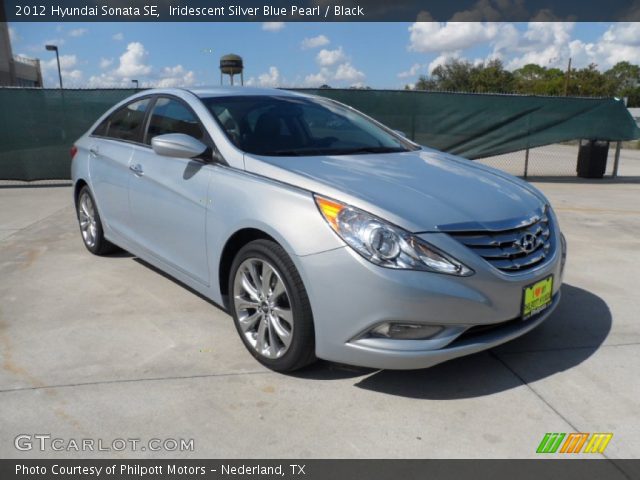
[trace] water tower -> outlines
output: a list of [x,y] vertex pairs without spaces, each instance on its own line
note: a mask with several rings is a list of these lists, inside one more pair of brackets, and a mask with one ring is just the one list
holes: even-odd
[[220,75],[221,86],[223,83],[223,75],[230,75],[230,82],[233,87],[234,83],[234,75],[240,74],[241,81],[241,85],[243,85],[243,61],[241,57],[237,55],[233,54],[228,54],[221,57],[220,61],[220,65],[221,77]]

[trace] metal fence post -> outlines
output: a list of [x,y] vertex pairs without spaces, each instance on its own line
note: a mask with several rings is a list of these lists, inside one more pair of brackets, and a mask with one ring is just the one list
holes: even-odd
[[529,148],[528,146],[525,152],[525,156],[524,173],[524,178],[526,179],[528,175],[529,154]]
[[612,178],[617,178],[620,155],[621,147],[621,141],[616,142],[616,148],[615,153],[614,162],[612,174]]

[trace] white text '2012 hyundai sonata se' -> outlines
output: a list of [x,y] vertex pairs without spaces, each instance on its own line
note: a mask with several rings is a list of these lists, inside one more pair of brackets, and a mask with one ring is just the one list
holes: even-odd
[[198,90],[164,89],[142,91],[109,110],[73,147],[72,174],[76,207],[83,241],[91,253],[105,254],[120,246],[228,309],[247,349],[259,361],[273,370],[289,371],[303,367],[318,358],[360,366],[396,369],[422,368],[501,344],[528,332],[546,319],[559,302],[566,248],[556,217],[546,198],[530,184],[498,171],[416,144],[357,111],[332,100],[280,90],[231,88]]

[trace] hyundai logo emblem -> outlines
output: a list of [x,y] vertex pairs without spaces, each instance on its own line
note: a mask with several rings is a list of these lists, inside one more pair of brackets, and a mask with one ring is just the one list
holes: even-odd
[[521,238],[513,244],[518,247],[523,252],[528,254],[534,251],[537,245],[537,239],[535,235],[531,233],[525,233]]

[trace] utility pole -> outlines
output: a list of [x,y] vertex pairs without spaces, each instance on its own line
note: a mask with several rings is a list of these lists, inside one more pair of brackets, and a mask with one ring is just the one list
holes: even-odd
[[568,94],[568,89],[571,72],[571,64],[572,60],[570,56],[568,63],[568,66],[565,78],[564,95],[565,96],[569,95]]

